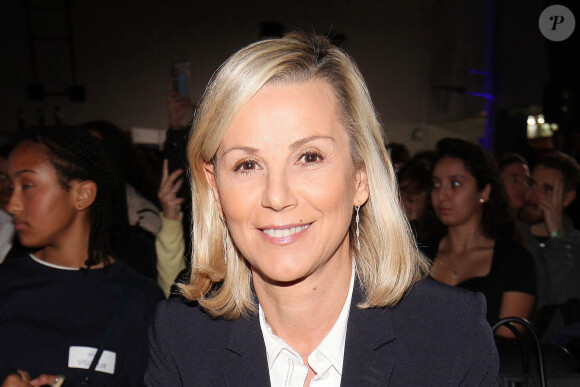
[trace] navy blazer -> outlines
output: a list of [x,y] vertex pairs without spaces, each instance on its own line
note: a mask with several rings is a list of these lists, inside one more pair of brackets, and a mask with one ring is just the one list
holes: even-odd
[[[362,299],[362,291],[355,287],[348,321],[341,386],[488,386],[497,385],[499,361],[490,326],[485,319],[485,300],[482,295],[441,284],[431,280],[422,280],[415,285],[395,307],[361,309],[356,306]],[[212,318],[206,314],[195,304],[187,304],[177,297],[159,304],[155,322],[150,331],[150,362],[144,379],[148,386],[270,386],[270,381],[265,346],[257,315],[232,321]]]

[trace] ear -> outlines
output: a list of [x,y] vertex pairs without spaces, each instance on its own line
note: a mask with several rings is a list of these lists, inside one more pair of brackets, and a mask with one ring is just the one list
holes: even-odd
[[219,211],[223,216],[223,213],[219,194],[219,190],[217,184],[215,165],[211,162],[204,162],[203,167],[206,180],[213,194],[215,200],[218,206]]
[[562,205],[564,208],[571,204],[574,200],[576,196],[576,191],[574,190],[569,190],[564,193],[562,201]]
[[483,199],[484,201],[484,203],[489,201],[489,199],[491,191],[491,186],[490,184],[486,184],[486,185],[479,193],[479,198]]
[[94,202],[96,198],[97,192],[97,186],[95,182],[91,180],[86,180],[84,181],[73,181],[70,185],[71,199],[73,203],[74,208],[78,211],[83,211],[89,208]]
[[367,172],[365,167],[359,169],[355,174],[355,185],[354,206],[360,206],[364,204],[369,199],[370,193],[369,185]]

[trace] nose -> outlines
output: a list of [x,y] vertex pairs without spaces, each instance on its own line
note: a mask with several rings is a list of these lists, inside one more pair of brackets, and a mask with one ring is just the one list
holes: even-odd
[[14,189],[11,193],[9,200],[7,204],[6,210],[9,214],[14,215],[22,211],[22,204],[18,197],[15,190]]
[[268,171],[266,178],[266,182],[261,202],[262,207],[271,209],[275,211],[281,211],[285,209],[296,205],[296,200],[291,185],[288,180],[287,175],[283,172],[273,173]]
[[441,184],[435,192],[438,200],[441,201],[443,201],[447,199],[449,195],[449,189],[445,184]]
[[527,192],[526,197],[527,201],[528,201],[535,203],[539,203],[541,199],[541,194],[540,190],[538,186],[534,186],[530,188],[529,188]]

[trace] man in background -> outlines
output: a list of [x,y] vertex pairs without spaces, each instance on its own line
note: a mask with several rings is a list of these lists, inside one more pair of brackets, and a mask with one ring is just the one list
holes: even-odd
[[536,308],[539,312],[538,318],[547,319],[544,337],[549,338],[554,332],[574,322],[566,319],[575,319],[569,312],[574,316],[579,311],[570,311],[564,305],[568,305],[576,299],[580,299],[580,232],[573,228],[571,220],[562,212],[574,200],[580,179],[580,166],[573,158],[561,152],[553,152],[540,157],[533,171],[531,188],[522,212],[523,228],[527,246],[534,256],[537,276],[537,301]]

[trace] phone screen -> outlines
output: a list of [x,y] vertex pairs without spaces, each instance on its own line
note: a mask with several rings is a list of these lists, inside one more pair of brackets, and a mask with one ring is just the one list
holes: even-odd
[[184,98],[188,98],[188,88],[190,73],[190,62],[184,61],[173,62],[171,72],[173,84],[173,90]]

